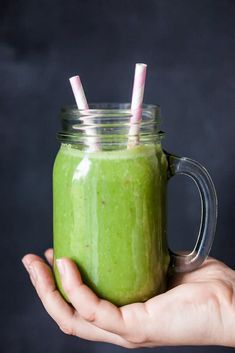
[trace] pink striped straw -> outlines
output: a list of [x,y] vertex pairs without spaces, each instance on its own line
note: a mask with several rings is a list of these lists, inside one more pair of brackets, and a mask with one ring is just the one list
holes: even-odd
[[74,76],[69,79],[73,92],[76,102],[77,106],[79,110],[89,109],[89,108],[85,95],[81,81],[79,76],[77,75],[78,76]]
[[[73,92],[76,102],[77,106],[79,110],[84,110],[89,109],[89,108],[85,94],[83,88],[80,78],[77,74],[76,76],[74,76],[69,79]],[[91,128],[88,126],[89,127],[85,127],[85,131],[87,136],[88,136],[87,140],[88,150],[91,152],[99,151],[99,140],[97,136],[96,135],[96,131],[95,127]],[[90,119],[90,123],[94,122],[92,121],[94,120]]]
[[[147,65],[142,63],[137,63],[135,67],[135,72],[133,88],[132,95],[131,108],[132,116],[130,122],[129,138],[128,145],[133,145],[133,141],[134,145],[138,144],[139,137],[138,136],[140,127],[141,126],[135,123],[140,123],[142,118],[142,106],[144,93],[145,83],[146,77]],[[134,142],[133,140],[133,135],[135,136]],[[131,135],[132,137],[130,140]]]

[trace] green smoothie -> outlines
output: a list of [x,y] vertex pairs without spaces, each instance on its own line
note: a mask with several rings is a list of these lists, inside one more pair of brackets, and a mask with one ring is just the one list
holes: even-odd
[[[77,263],[83,279],[100,297],[107,299],[119,306],[145,300],[164,291],[169,259],[166,241],[166,214],[165,206],[167,174],[167,163],[165,155],[162,151],[160,145],[142,145],[129,149],[114,151],[103,151],[92,153],[86,153],[69,144],[62,144],[55,161],[53,177],[54,211],[54,244],[55,258],[68,257],[72,259]],[[64,296],[66,296],[61,287],[59,276],[55,266],[55,275],[58,287]]]

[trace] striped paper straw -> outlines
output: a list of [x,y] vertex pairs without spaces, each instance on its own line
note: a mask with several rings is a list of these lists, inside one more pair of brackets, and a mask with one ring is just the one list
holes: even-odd
[[131,105],[131,109],[132,117],[131,116],[130,124],[131,124],[128,136],[128,147],[138,144],[139,140],[139,135],[140,125],[142,117],[142,107],[144,92],[146,76],[147,65],[142,63],[137,63],[135,67],[135,72],[133,88]]
[[[79,110],[85,110],[89,109],[89,108],[85,94],[83,88],[80,78],[77,74],[76,76],[74,76],[69,79],[75,99],[77,106]],[[89,138],[85,141],[87,141],[88,149],[90,152],[94,152],[99,150],[99,140],[96,135],[96,129],[87,127],[85,130],[87,136],[89,136]],[[92,119],[90,119],[90,123],[93,123]]]
[[69,79],[73,92],[76,102],[77,106],[79,110],[89,109],[89,107],[86,98],[81,81],[79,76],[77,75],[78,76],[74,76]]

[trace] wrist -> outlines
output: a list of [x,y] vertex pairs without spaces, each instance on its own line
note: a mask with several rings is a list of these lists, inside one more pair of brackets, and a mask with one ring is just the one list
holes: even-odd
[[[225,332],[226,342],[225,340],[225,345],[235,348],[235,288],[233,288],[233,292],[230,301],[230,305],[228,309],[227,320],[226,324],[227,323],[226,327],[227,331],[227,335]],[[226,321],[226,318],[225,319]]]
[[222,291],[223,295],[221,299],[220,300],[221,331],[219,331],[223,333],[222,339],[223,339],[222,345],[221,343],[219,344],[221,345],[232,347],[235,347],[235,285],[231,282],[227,283],[224,283],[224,290]]

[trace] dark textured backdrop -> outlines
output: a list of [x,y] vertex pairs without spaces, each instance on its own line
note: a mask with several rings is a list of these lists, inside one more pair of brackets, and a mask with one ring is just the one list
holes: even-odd
[[[211,254],[235,268],[234,206],[235,184],[234,112],[232,108],[232,89],[234,85],[233,65],[235,43],[232,33],[232,22],[235,17],[235,0],[96,0],[0,0],[0,72],[1,200],[0,204],[1,226],[1,294],[0,353],[64,353],[127,352],[127,350],[106,344],[92,343],[62,334],[43,309],[32,288],[20,262],[21,257],[29,250],[41,254],[52,242],[51,168],[58,146],[56,135],[59,126],[58,113],[61,105],[74,102],[67,78],[77,73],[81,75],[86,93],[89,101],[126,101],[130,99],[135,62],[146,62],[149,67],[144,101],[161,104],[164,118],[163,128],[168,134],[163,146],[176,154],[191,156],[206,165],[214,180],[218,192],[219,204],[218,232]],[[169,186],[169,242],[173,248],[186,248],[192,246],[195,238],[199,219],[199,198],[193,185],[184,178],[176,178]],[[139,352],[232,352],[232,349],[208,347],[180,348],[141,349]]]

